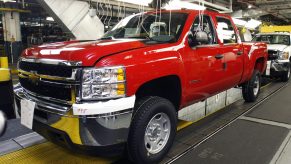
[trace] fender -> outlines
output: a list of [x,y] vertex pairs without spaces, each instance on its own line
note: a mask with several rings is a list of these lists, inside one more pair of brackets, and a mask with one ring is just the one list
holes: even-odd
[[[244,67],[245,69],[242,77],[243,77],[240,83],[243,83],[249,80],[251,77],[256,66],[256,61],[263,57],[264,61],[267,61],[268,54],[267,51],[267,45],[264,43],[243,43],[245,60],[244,61]],[[261,67],[260,71],[263,75],[263,73],[266,68],[266,62],[263,62],[263,64]]]

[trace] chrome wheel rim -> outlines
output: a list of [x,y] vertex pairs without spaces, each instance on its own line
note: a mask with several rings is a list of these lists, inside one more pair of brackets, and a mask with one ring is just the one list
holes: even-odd
[[256,76],[254,83],[254,86],[253,91],[255,96],[257,96],[257,95],[259,91],[260,85],[259,76]]
[[5,128],[6,120],[4,113],[1,111],[0,112],[0,137],[3,132]]
[[171,123],[169,118],[167,114],[163,113],[159,113],[152,117],[148,124],[146,128],[144,139],[145,143],[145,147],[149,154],[156,154],[160,152],[165,146],[167,143],[168,142],[171,130]]

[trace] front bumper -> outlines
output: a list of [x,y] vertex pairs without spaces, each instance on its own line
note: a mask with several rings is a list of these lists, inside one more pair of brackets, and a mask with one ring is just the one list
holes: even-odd
[[290,65],[290,61],[288,60],[270,60],[272,61],[268,61],[268,64],[265,75],[268,76],[276,77],[280,77],[283,73],[289,70]]
[[[110,155],[116,155],[123,152],[124,144],[127,140],[128,133],[132,115],[132,105],[127,109],[121,109],[123,110],[107,113],[102,113],[95,115],[73,115],[72,105],[70,106],[65,106],[53,103],[49,103],[32,95],[26,91],[20,86],[19,86],[14,89],[16,105],[20,114],[20,103],[21,99],[26,99],[36,103],[35,107],[33,123],[33,130],[39,133],[49,140],[59,145],[64,146],[74,151],[83,152],[87,154]],[[58,112],[58,109],[64,109],[69,108],[68,112]],[[85,108],[89,104],[84,104]],[[101,105],[99,101],[97,105]],[[78,107],[82,107],[80,103]]]

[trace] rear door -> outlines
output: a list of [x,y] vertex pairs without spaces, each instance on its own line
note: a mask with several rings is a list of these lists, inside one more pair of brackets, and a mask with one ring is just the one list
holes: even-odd
[[222,81],[225,87],[227,87],[226,89],[233,87],[240,82],[243,72],[243,57],[244,59],[243,51],[243,47],[240,40],[239,36],[235,27],[230,19],[226,17],[222,17],[218,16],[217,18],[216,16],[217,27],[217,31],[218,37],[220,41],[219,53],[223,56],[224,61],[223,68],[224,70],[223,81]]

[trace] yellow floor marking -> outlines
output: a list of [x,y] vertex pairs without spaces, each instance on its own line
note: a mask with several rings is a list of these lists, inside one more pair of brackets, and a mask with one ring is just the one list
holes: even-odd
[[179,120],[177,128],[177,132],[178,131],[194,123],[194,122],[187,121]]
[[260,88],[263,89],[270,85],[272,83],[269,83],[265,85]]
[[59,146],[53,144],[49,142],[45,142],[45,143],[37,145],[17,151],[0,157],[0,163],[7,164],[16,164],[14,163],[21,164],[45,164],[49,163],[58,164],[77,164],[82,163],[87,164],[94,163],[99,164],[103,164],[112,163],[112,162],[117,160],[117,158],[103,158],[90,156],[82,155],[75,153],[72,152]]

